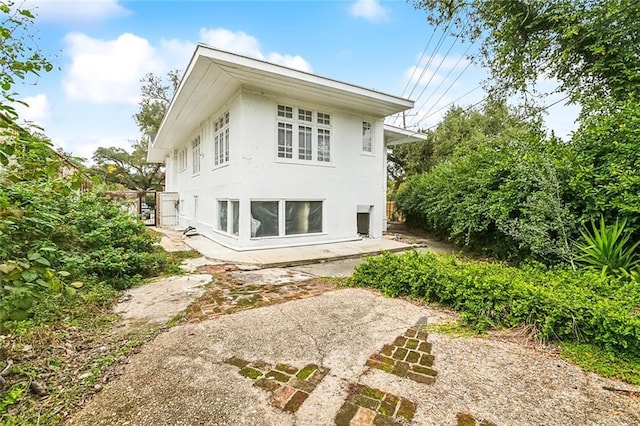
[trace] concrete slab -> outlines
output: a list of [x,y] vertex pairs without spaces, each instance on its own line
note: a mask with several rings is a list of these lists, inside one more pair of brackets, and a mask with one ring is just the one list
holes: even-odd
[[367,239],[345,242],[293,247],[238,251],[222,246],[203,236],[199,235],[183,238],[178,231],[161,228],[155,230],[164,234],[171,240],[175,242],[175,238],[181,238],[184,243],[204,256],[209,259],[227,263],[243,265],[254,265],[263,268],[302,265],[321,261],[336,260],[379,254],[384,251],[395,252],[408,250],[413,246],[409,244],[384,238],[378,239]]
[[306,273],[289,269],[277,268],[269,268],[253,271],[236,271],[230,272],[231,276],[243,284],[259,285],[270,284],[276,284],[274,285],[305,281],[313,278],[313,275]]
[[[367,366],[368,359],[391,344],[410,344],[400,336],[419,321],[433,323],[438,314],[432,309],[397,299],[385,298],[367,290],[347,289],[325,293],[316,297],[244,311],[195,324],[175,327],[159,335],[130,358],[122,375],[107,385],[78,413],[68,420],[68,425],[273,425],[328,426],[336,424],[335,419],[354,385],[362,385],[406,399],[417,408],[411,424],[430,426],[455,424],[457,413],[469,412],[476,418],[487,419],[496,424],[538,425],[542,424],[625,425],[640,424],[640,401],[605,390],[603,386],[621,386],[615,382],[586,373],[556,357],[511,343],[479,338],[459,338],[433,333],[428,336],[437,376],[434,384],[426,384]],[[274,394],[256,384],[247,371],[243,377],[239,365],[228,363],[232,357],[255,364],[292,366],[297,370],[312,364],[328,370],[296,412],[288,412],[273,405]]]
[[187,308],[189,304],[204,293],[204,286],[211,281],[212,276],[207,274],[173,277],[163,277],[142,286],[128,290],[121,296],[120,301],[115,307],[114,312],[120,314],[125,321],[144,321],[152,323],[164,323]]
[[320,277],[350,277],[353,273],[355,267],[363,261],[363,258],[358,258],[346,259],[334,261],[327,261],[316,263],[292,267],[293,270]]

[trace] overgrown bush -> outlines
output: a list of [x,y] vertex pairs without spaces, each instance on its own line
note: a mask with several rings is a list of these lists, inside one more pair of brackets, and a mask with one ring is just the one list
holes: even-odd
[[500,259],[519,260],[532,256],[547,263],[572,259],[571,234],[575,232],[575,220],[567,203],[569,196],[565,185],[571,170],[566,147],[554,139],[547,140],[544,135],[524,127],[512,127],[493,137],[486,137],[469,147],[461,147],[446,161],[433,168],[430,172],[415,176],[402,185],[396,199],[396,207],[414,224],[436,232],[457,244],[487,253]]
[[78,288],[91,286],[99,282],[104,282],[116,289],[131,287],[142,278],[160,273],[165,263],[165,258],[160,248],[154,246],[158,238],[151,235],[141,221],[127,213],[120,203],[101,196],[95,192],[81,193],[74,190],[70,180],[43,176],[33,181],[13,181],[0,179],[0,284],[0,324],[6,320],[22,320],[32,313],[34,306],[45,301],[51,301],[50,296],[72,297]]
[[364,286],[378,289],[388,296],[408,296],[416,299],[437,302],[460,311],[463,319],[480,330],[493,326],[533,326],[541,339],[571,340],[594,343],[611,350],[623,350],[640,357],[640,282],[603,276],[596,271],[575,271],[567,269],[547,269],[540,266],[517,268],[494,263],[467,261],[456,257],[410,252],[402,255],[383,254],[377,257],[371,257],[357,267],[351,280],[351,285]]
[[574,210],[579,213],[579,223],[586,223],[597,220],[602,216],[608,225],[625,218],[627,225],[627,230],[632,233],[636,241],[640,238],[640,165],[640,102],[636,99],[631,98],[623,102],[616,102],[603,100],[583,114],[581,125],[572,138],[571,148],[574,152],[576,169],[569,183],[574,196],[572,202]]

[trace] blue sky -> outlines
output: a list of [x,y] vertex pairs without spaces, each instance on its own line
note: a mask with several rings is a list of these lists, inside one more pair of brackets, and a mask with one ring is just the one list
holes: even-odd
[[[486,76],[483,70],[469,64],[464,54],[468,46],[447,37],[437,50],[438,33],[427,43],[434,30],[427,24],[424,11],[414,9],[413,3],[402,0],[282,1],[212,1],[26,0],[25,6],[36,12],[36,33],[39,47],[53,59],[57,70],[19,88],[21,96],[31,107],[20,111],[23,117],[41,125],[56,145],[73,154],[89,158],[98,146],[128,147],[131,140],[141,137],[131,116],[136,112],[141,77],[150,71],[161,76],[171,69],[185,69],[197,42],[203,42],[218,48],[300,69],[351,83],[416,100],[416,109],[407,114],[407,125],[434,126],[451,102],[471,91],[455,103],[463,106],[473,104],[485,96],[478,84]],[[560,136],[565,136],[573,129],[576,109],[559,106],[549,109],[546,125]],[[547,105],[562,96],[556,95],[547,100]],[[553,82],[545,82],[545,87],[553,87]]]

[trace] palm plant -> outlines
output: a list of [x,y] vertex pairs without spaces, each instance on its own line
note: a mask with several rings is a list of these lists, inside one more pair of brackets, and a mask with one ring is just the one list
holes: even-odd
[[604,219],[601,217],[598,225],[591,221],[591,230],[585,225],[580,232],[582,237],[581,241],[575,242],[575,246],[580,252],[578,260],[590,266],[594,267],[601,268],[603,276],[609,272],[631,276],[637,275],[637,270],[634,269],[639,265],[638,253],[635,251],[640,244],[640,241],[630,244],[631,233],[625,232],[626,222],[626,218],[621,221],[616,220],[615,224],[609,226],[605,225]]

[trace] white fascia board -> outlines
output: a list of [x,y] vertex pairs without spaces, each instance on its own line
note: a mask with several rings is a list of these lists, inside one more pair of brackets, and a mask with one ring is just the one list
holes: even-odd
[[251,69],[266,72],[272,74],[277,77],[284,77],[287,79],[294,79],[331,89],[368,97],[387,103],[394,103],[401,107],[408,109],[412,108],[415,103],[411,100],[358,86],[353,84],[342,82],[337,80],[290,68],[280,65],[256,59],[219,50],[203,44],[199,44],[196,52],[226,66]]

